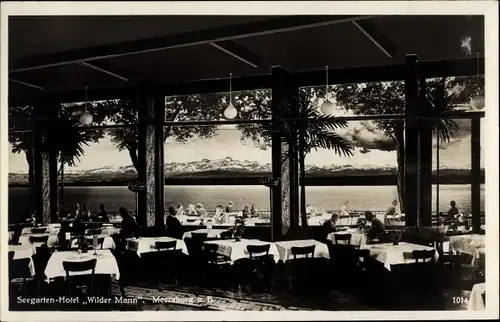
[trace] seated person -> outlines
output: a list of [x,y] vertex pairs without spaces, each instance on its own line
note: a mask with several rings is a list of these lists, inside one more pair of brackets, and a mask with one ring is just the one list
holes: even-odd
[[249,218],[251,213],[250,214],[250,210],[248,206],[249,205],[245,205],[243,210],[242,211],[242,218],[245,219]]
[[176,211],[176,216],[180,216],[184,215],[185,212],[183,207],[180,203],[179,205],[178,203]]
[[134,237],[136,233],[137,229],[137,224],[135,220],[124,207],[120,207],[119,212],[120,216],[123,218],[122,221],[122,225],[120,233],[123,238],[127,238]]
[[103,204],[101,204],[99,213],[95,216],[95,221],[104,222],[109,222],[109,221],[108,217],[107,212],[105,209],[105,205]]
[[388,209],[385,214],[387,216],[395,216],[400,215],[400,212],[398,206],[398,201],[393,199],[392,204]]
[[214,224],[217,225],[228,223],[227,213],[224,212],[224,209],[222,205],[218,205],[217,207],[216,205],[215,213],[212,219],[213,219]]
[[322,225],[322,233],[321,238],[322,240],[326,240],[328,235],[329,234],[337,231],[337,223],[339,219],[339,214],[335,213],[334,213],[329,220],[325,221]]
[[196,209],[196,211],[194,215],[199,217],[204,218],[207,216],[207,213],[202,204],[197,204]]
[[184,214],[187,216],[196,216],[196,210],[194,205],[193,204],[189,204],[187,209],[186,209]]
[[370,241],[375,241],[380,240],[380,238],[384,236],[385,230],[384,224],[378,219],[371,212],[367,211],[366,213],[365,211],[365,217],[367,221],[368,222],[372,224],[366,234],[367,236],[367,240]]
[[230,201],[226,207],[226,213],[232,213],[233,211],[233,203],[231,202]]
[[456,205],[455,201],[451,201],[450,204],[451,207],[448,212],[446,217],[445,222],[451,222],[455,221],[458,215],[459,215],[459,211]]
[[251,217],[257,218],[258,216],[259,218],[259,211],[257,210],[255,205],[253,203],[251,206],[250,213]]
[[311,216],[316,216],[317,214],[317,210],[309,204],[308,206],[307,204],[306,210],[306,214],[308,218],[313,217]]
[[170,237],[178,239],[182,239],[184,233],[184,229],[182,225],[179,220],[175,217],[177,211],[174,207],[170,206],[168,210],[168,215],[166,219],[166,233],[168,237]]

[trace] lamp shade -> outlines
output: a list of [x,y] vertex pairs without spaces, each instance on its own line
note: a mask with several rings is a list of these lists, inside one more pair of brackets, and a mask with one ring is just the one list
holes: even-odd
[[479,110],[484,108],[485,104],[485,99],[483,95],[476,95],[471,98],[470,103],[471,107],[475,110]]
[[329,101],[330,100],[325,100],[325,102],[321,105],[320,109],[322,114],[326,115],[330,115],[334,113],[335,108],[335,104]]
[[234,119],[237,115],[237,111],[235,107],[231,104],[229,104],[229,105],[224,111],[224,117],[227,119]]
[[91,124],[93,120],[93,116],[89,112],[86,112],[82,113],[79,119],[79,121],[81,124],[86,126]]

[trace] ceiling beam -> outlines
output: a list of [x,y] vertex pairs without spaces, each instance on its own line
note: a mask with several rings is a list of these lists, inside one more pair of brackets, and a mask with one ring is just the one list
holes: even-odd
[[397,48],[379,29],[375,27],[373,23],[369,21],[352,21],[352,24],[375,45],[390,59],[394,59],[398,58],[398,52]]
[[244,47],[233,41],[222,41],[220,42],[213,42],[209,44],[218,49],[239,60],[255,68],[259,66],[264,59],[252,51]]
[[[405,80],[406,64],[395,64],[393,65],[349,68],[345,69],[329,69],[329,81],[331,85],[338,84]],[[468,76],[480,74],[484,74],[484,59],[469,58],[449,61],[421,61],[421,68],[422,76],[428,78],[452,76]],[[156,84],[157,90],[166,96],[223,92],[227,91],[228,78],[164,84]],[[233,77],[232,82],[233,91],[269,89],[273,86],[270,74],[256,76],[244,77]],[[88,89],[88,101],[125,98],[136,98],[136,88],[132,86],[117,89]],[[316,71],[297,72],[293,74],[298,86],[304,87],[324,85],[325,70],[314,70]],[[63,103],[80,102],[84,96],[84,91],[55,92],[49,93],[57,102]],[[24,98],[25,105],[36,101],[36,97],[32,95]]]
[[197,45],[214,43],[223,41],[234,40],[257,36],[261,36],[329,25],[369,19],[377,16],[287,16],[261,21],[245,23],[240,25],[228,26],[181,34],[165,36],[93,47],[66,51],[45,55],[24,58],[13,62],[10,67],[10,72],[19,72],[82,62],[87,62],[124,56],[151,52]]
[[87,67],[92,69],[103,73],[127,82],[129,81],[129,79],[118,74],[109,70],[98,66],[93,63],[92,64],[87,62],[81,62],[77,64],[83,67]]
[[9,81],[17,84],[32,88],[39,90],[44,90],[44,87],[38,85],[30,84],[32,83],[25,82],[18,80],[10,78],[9,77]]

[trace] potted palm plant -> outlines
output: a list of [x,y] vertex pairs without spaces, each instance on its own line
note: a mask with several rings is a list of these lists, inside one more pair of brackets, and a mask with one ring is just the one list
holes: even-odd
[[333,115],[328,115],[322,114],[316,105],[312,92],[301,89],[295,94],[292,99],[281,102],[280,107],[281,112],[276,119],[276,122],[262,124],[260,129],[262,136],[270,140],[274,134],[279,133],[282,142],[294,146],[297,153],[293,153],[285,156],[298,159],[299,168],[300,202],[300,210],[302,226],[307,227],[306,201],[305,184],[305,157],[313,150],[324,149],[333,150],[334,153],[345,156],[353,156],[352,147],[349,141],[337,134],[335,130],[341,128],[347,128],[347,123],[345,120],[338,118]]
[[234,226],[230,229],[235,239],[235,241],[240,241],[245,231],[245,219],[241,218],[236,218],[235,221]]

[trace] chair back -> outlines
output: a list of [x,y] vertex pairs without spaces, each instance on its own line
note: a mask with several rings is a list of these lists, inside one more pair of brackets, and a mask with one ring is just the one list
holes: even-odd
[[269,254],[270,244],[266,244],[262,245],[247,245],[247,250],[251,259],[263,256],[267,256]]
[[195,241],[202,242],[206,240],[207,240],[208,234],[209,233],[193,232],[191,234],[193,240]]
[[9,262],[11,259],[12,261],[15,255],[15,251],[10,251],[8,252],[8,256]]
[[63,261],[63,267],[66,272],[66,276],[69,277],[69,273],[72,272],[82,272],[90,270],[92,271],[93,276],[95,272],[95,268],[97,260],[95,258],[85,261]]
[[255,226],[270,226],[270,223],[262,222],[257,222],[256,221]]
[[415,260],[415,263],[424,263],[432,259],[433,258],[435,253],[435,249],[431,249],[433,250],[416,250],[412,251],[412,256]]
[[231,239],[232,237],[232,233],[229,231],[225,231],[220,234],[221,239],[225,240],[226,239]]
[[210,263],[209,264],[218,262],[217,261],[218,256],[217,252],[219,247],[217,244],[207,243],[209,244],[203,244],[203,251],[206,262]]
[[91,229],[88,231],[88,235],[101,235],[102,233],[102,229],[96,228],[95,229]]
[[294,259],[298,258],[297,257],[297,255],[301,255],[305,257],[305,258],[309,258],[309,255],[311,255],[311,258],[314,258],[315,245],[311,245],[309,246],[295,246],[291,247],[291,251]]
[[155,242],[155,246],[158,251],[165,250],[175,250],[176,248],[177,241],[175,240],[171,241],[159,241]]
[[47,228],[42,227],[40,228],[33,228],[31,229],[31,233],[38,234],[42,234],[47,232]]
[[187,224],[188,223],[192,223],[196,221],[197,220],[199,219],[188,218],[190,219],[186,219]]
[[347,242],[348,245],[352,244],[351,243],[352,234],[347,233],[345,234],[334,234],[335,239],[335,243],[338,244],[339,244],[339,241]]
[[49,236],[30,236],[29,239],[31,244],[36,243],[47,243],[48,239]]
[[21,278],[25,279],[31,277],[31,273],[30,266],[31,258],[23,258],[19,259],[10,259],[8,268],[9,274],[9,281],[16,278]]

